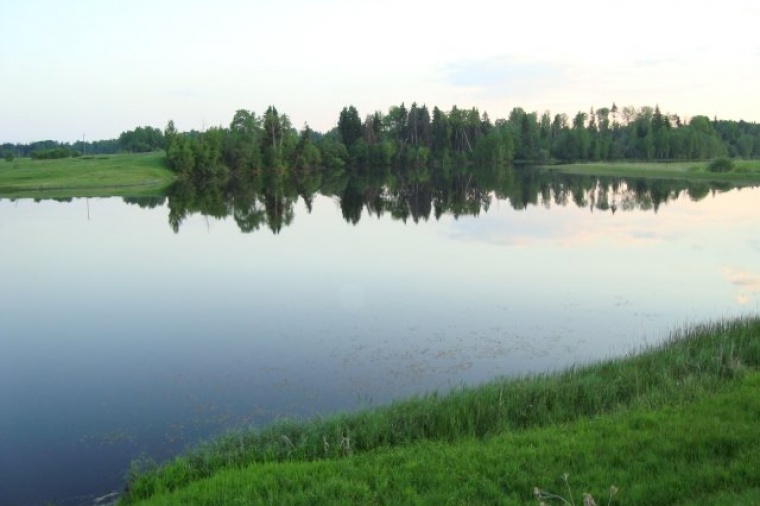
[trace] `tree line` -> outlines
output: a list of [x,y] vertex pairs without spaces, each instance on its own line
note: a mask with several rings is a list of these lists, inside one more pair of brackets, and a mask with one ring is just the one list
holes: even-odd
[[657,161],[680,160],[704,160],[722,157],[760,158],[760,125],[743,121],[711,120],[705,116],[696,116],[684,122],[678,115],[663,113],[659,107],[603,107],[579,113],[571,118],[564,114],[527,112],[521,108],[514,108],[505,119],[491,120],[488,114],[475,108],[461,109],[456,106],[447,111],[414,103],[407,107],[403,103],[392,107],[385,113],[377,111],[362,117],[355,106],[346,106],[339,113],[336,126],[324,134],[312,131],[306,124],[300,132],[292,126],[289,117],[270,105],[262,116],[243,109],[237,111],[228,127],[215,127],[202,132],[180,133],[171,120],[164,133],[168,166],[181,174],[207,176],[265,169],[353,168],[394,166],[398,168],[448,164],[506,164],[515,162],[538,164],[628,160]]
[[21,143],[5,143],[0,146],[0,152],[7,161],[11,161],[17,157],[29,157],[33,159],[50,159],[76,157],[86,155],[103,155],[123,153],[137,153],[163,150],[165,148],[163,131],[159,128],[147,126],[142,126],[121,133],[117,139],[91,141],[61,142],[50,140],[38,141],[25,144]]
[[164,131],[167,165],[180,174],[207,177],[225,175],[231,171],[236,172],[256,171],[266,168],[282,169],[286,168],[299,169],[317,168],[326,163],[327,167],[339,166],[348,161],[348,154],[343,144],[326,140],[315,145],[313,137],[323,137],[316,134],[306,125],[300,133],[292,126],[288,116],[277,111],[276,107],[270,106],[262,116],[245,110],[237,110],[228,128],[214,127],[202,132],[179,133],[173,121],[169,121]]
[[0,153],[8,160],[23,156],[46,158],[166,150],[168,165],[179,173],[208,176],[268,168],[295,169],[354,167],[415,167],[433,164],[501,164],[518,162],[538,164],[624,160],[662,161],[675,160],[703,160],[723,157],[760,158],[760,125],[743,121],[710,119],[701,115],[685,120],[674,114],[662,113],[659,107],[602,107],[575,114],[572,118],[564,114],[528,112],[516,106],[505,118],[492,121],[486,112],[453,106],[447,111],[413,103],[408,107],[402,103],[390,107],[387,112],[375,111],[363,117],[354,105],[346,106],[339,113],[336,126],[325,133],[314,132],[306,125],[299,131],[293,127],[288,116],[270,105],[262,115],[238,109],[228,127],[216,127],[203,131],[179,132],[171,120],[164,130],[146,126],[123,132],[118,139],[68,143],[47,140],[25,144],[1,144]]

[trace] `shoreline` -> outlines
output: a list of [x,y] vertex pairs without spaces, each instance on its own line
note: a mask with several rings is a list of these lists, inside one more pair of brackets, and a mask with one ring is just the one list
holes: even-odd
[[[430,448],[447,447],[456,466],[460,446],[518,434],[537,439],[537,448],[559,444],[544,439],[572,427],[583,427],[594,420],[628,424],[628,413],[642,412],[660,418],[675,406],[687,407],[721,393],[730,393],[741,385],[744,377],[757,377],[760,366],[760,318],[754,316],[694,326],[674,332],[665,343],[622,358],[576,367],[558,373],[507,380],[498,380],[475,387],[464,387],[445,394],[431,393],[362,412],[337,414],[327,418],[302,422],[284,421],[258,432],[242,431],[223,435],[161,465],[145,467],[132,475],[123,504],[141,504],[141,500],[177,493],[202,498],[220,482],[226,487],[257,479],[260,470],[267,475],[293,472],[302,477],[305,468],[326,469],[342,468],[344,462],[361,458],[364,465],[372,467],[373,459],[389,452],[407,452],[409,446],[423,445],[422,459]],[[376,471],[393,475],[396,470]]]
[[604,177],[668,179],[718,183],[729,183],[738,186],[760,185],[760,160],[737,160],[732,170],[724,172],[711,172],[708,168],[709,162],[705,161],[672,162],[664,161],[642,162],[592,162],[568,164],[545,165],[541,166],[548,170],[568,174]]

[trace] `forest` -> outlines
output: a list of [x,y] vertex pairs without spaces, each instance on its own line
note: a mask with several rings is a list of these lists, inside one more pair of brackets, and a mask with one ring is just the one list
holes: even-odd
[[178,173],[205,177],[232,172],[257,171],[265,168],[296,169],[351,167],[357,169],[384,167],[406,168],[450,164],[464,165],[471,164],[486,165],[515,163],[544,164],[618,160],[658,161],[714,159],[720,157],[760,158],[760,126],[742,121],[711,120],[705,116],[696,116],[685,122],[678,115],[663,114],[659,107],[605,107],[573,116],[529,113],[520,108],[513,109],[506,119],[491,120],[487,113],[478,110],[453,107],[447,112],[414,103],[408,108],[403,104],[389,108],[387,113],[376,111],[363,119],[355,106],[347,106],[340,112],[336,127],[323,134],[312,131],[307,125],[299,132],[292,125],[288,116],[270,105],[262,116],[248,110],[237,110],[228,128],[211,128],[203,132],[180,133],[171,120],[163,133],[168,165]]
[[675,114],[662,113],[659,107],[598,107],[574,115],[528,112],[518,107],[511,110],[505,119],[492,120],[486,112],[454,106],[448,111],[415,103],[408,107],[403,103],[389,108],[387,112],[374,111],[363,118],[355,106],[346,106],[338,114],[336,127],[325,133],[313,131],[306,124],[299,132],[291,123],[289,117],[270,105],[262,115],[243,109],[237,111],[227,127],[220,126],[198,131],[180,132],[171,120],[164,130],[147,126],[124,132],[117,139],[89,142],[61,143],[54,141],[0,145],[0,151],[7,160],[19,155],[41,158],[166,150],[168,166],[180,174],[204,177],[268,168],[282,169],[395,167],[399,168],[449,164],[506,164],[510,163],[551,164],[602,161],[674,161],[715,159],[719,157],[742,158],[760,158],[760,125],[743,121],[710,119],[701,115],[685,120]]

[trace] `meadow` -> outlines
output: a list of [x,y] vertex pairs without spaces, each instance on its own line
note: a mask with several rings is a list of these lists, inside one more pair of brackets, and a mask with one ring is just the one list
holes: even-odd
[[730,183],[739,186],[760,182],[760,160],[738,160],[733,163],[733,169],[723,172],[717,172],[709,170],[710,162],[698,161],[674,162],[605,162],[550,165],[551,169],[566,173],[600,176],[648,178],[681,179],[713,181]]
[[175,175],[164,165],[165,155],[162,151],[142,154],[99,155],[47,160],[34,160],[30,158],[16,158],[10,161],[0,161],[0,197],[9,198],[51,198],[162,195],[164,190],[175,180]]
[[579,366],[557,373],[513,379],[498,379],[482,385],[419,396],[372,409],[300,421],[282,421],[260,430],[251,429],[224,434],[162,464],[142,461],[133,462],[122,504],[533,504],[584,504],[583,493],[590,493],[599,504],[685,505],[690,504],[757,504],[760,499],[760,395],[760,318],[754,317],[697,325],[673,333],[665,343],[623,357]]

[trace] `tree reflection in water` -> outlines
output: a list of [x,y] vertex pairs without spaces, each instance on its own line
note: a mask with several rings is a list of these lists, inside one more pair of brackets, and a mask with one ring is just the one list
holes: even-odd
[[661,206],[684,195],[697,202],[711,193],[727,191],[733,187],[725,183],[696,182],[659,179],[604,177],[574,175],[528,166],[500,166],[461,168],[447,166],[440,168],[420,168],[367,170],[346,168],[329,170],[269,170],[243,175],[237,174],[221,179],[181,179],[168,190],[166,197],[124,198],[125,203],[151,208],[167,203],[169,210],[169,225],[177,233],[185,219],[194,214],[220,219],[232,216],[242,233],[252,233],[265,227],[276,234],[293,222],[294,206],[300,198],[310,213],[315,195],[331,197],[338,202],[344,219],[351,224],[358,224],[364,214],[379,217],[386,214],[405,223],[410,219],[415,223],[449,214],[455,217],[474,216],[487,212],[493,200],[507,201],[516,212],[532,206],[546,207],[574,205],[595,212],[658,211]]

